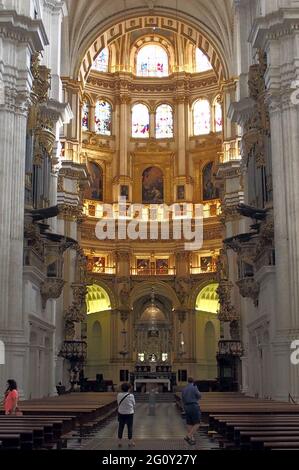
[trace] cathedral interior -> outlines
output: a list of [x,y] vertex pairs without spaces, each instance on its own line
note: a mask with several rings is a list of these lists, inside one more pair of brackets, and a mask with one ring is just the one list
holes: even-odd
[[[147,392],[150,381],[157,383],[161,392],[180,390],[192,375],[204,390],[238,392],[250,397],[282,401],[299,400],[299,368],[291,362],[292,344],[299,339],[299,252],[298,143],[299,15],[298,2],[290,0],[196,0],[182,1],[110,0],[1,0],[0,5],[0,179],[0,196],[0,339],[6,356],[0,368],[0,388],[4,390],[7,378],[13,375],[25,400],[55,396],[58,386],[89,391],[113,391],[124,381],[130,381],[139,393]],[[201,229],[201,243],[192,245],[180,223]]]

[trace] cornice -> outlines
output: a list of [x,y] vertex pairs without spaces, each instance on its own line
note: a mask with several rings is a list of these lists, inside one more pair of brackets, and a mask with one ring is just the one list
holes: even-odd
[[27,41],[33,51],[39,51],[43,50],[45,46],[49,45],[48,38],[43,23],[41,19],[34,19],[18,14],[14,11],[8,10],[1,10],[0,21],[0,37],[8,37],[21,43]]
[[250,33],[248,41],[256,48],[266,49],[266,45],[269,40],[274,39],[288,35],[295,31],[299,31],[299,8],[282,8],[263,17],[256,18]]

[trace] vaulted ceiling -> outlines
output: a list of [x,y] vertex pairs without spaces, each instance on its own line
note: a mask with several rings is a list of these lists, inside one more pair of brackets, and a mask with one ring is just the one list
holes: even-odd
[[64,69],[62,74],[75,78],[85,53],[92,43],[105,28],[110,28],[114,21],[116,23],[125,18],[131,18],[144,15],[165,15],[182,20],[197,27],[203,35],[209,38],[213,43],[226,63],[227,68],[233,73],[233,27],[234,23],[233,12],[233,0],[130,0],[67,0],[68,10],[68,16],[65,20],[65,28],[64,35],[66,47],[63,63]]

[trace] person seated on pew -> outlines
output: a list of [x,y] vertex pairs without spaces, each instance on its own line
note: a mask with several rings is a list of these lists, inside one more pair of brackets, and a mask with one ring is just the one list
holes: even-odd
[[5,415],[16,415],[18,412],[18,407],[19,393],[17,389],[17,384],[15,380],[11,379],[10,378],[7,382],[7,388],[5,394],[4,401],[4,405]]

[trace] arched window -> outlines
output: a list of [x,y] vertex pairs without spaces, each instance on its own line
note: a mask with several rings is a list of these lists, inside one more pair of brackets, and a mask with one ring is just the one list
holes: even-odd
[[173,136],[173,112],[171,106],[166,104],[162,104],[157,108],[156,113],[156,138],[172,138]]
[[95,116],[96,132],[97,134],[106,135],[111,135],[112,119],[112,110],[111,106],[108,102],[101,100],[97,102],[95,112]]
[[163,204],[164,200],[164,180],[163,173],[161,169],[157,167],[149,167],[143,172],[142,179],[142,196],[143,204]]
[[133,106],[132,111],[132,137],[139,138],[149,138],[149,122],[150,124],[149,111],[146,105],[141,104],[137,104]]
[[194,135],[203,135],[211,133],[211,107],[209,101],[204,99],[201,99],[196,102],[194,106],[193,114],[194,130]]
[[142,47],[139,51],[137,57],[137,75],[145,77],[163,77],[169,75],[169,70],[168,57],[167,53],[164,48],[159,45],[150,44]]
[[89,103],[86,99],[83,103],[82,110],[82,130],[84,131],[88,131],[89,129],[89,110],[90,108]]
[[212,66],[208,58],[201,50],[202,49],[197,48],[196,51],[196,72],[198,73],[207,71],[212,69]]
[[99,54],[95,60],[92,66],[92,69],[101,72],[108,72],[109,62],[109,52],[108,48],[104,48]]
[[214,120],[215,132],[222,132],[223,126],[223,122],[222,107],[218,97],[217,98],[214,105]]

